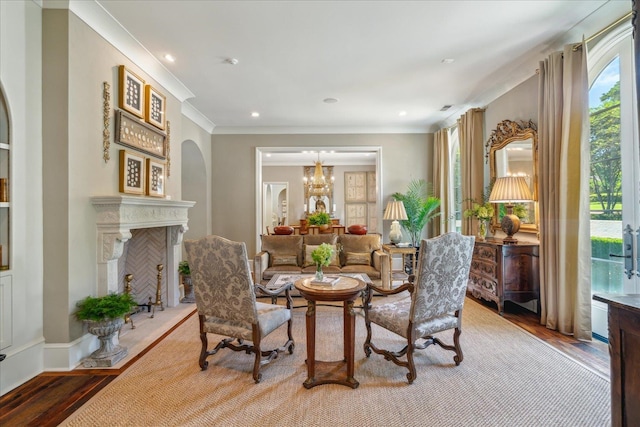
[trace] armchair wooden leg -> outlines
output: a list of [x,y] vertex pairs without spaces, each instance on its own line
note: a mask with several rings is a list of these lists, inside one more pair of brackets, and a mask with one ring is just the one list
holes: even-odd
[[208,342],[206,333],[201,331],[200,336],[200,337],[202,345],[201,351],[199,359],[199,364],[200,368],[204,371],[208,368],[208,362],[206,361],[207,353]]
[[412,384],[416,377],[417,376],[416,371],[415,364],[413,358],[414,344],[409,342],[406,356],[407,358],[407,367],[409,371],[406,376],[409,384]]

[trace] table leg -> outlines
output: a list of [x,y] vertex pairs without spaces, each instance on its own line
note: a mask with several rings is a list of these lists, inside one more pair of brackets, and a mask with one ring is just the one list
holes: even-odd
[[308,301],[308,308],[306,314],[306,324],[307,346],[307,358],[306,362],[308,371],[308,377],[303,384],[305,388],[312,388],[315,384],[315,340],[316,318],[316,301]]
[[355,320],[354,301],[345,301],[343,309],[344,325],[343,324],[344,332],[344,355],[347,366],[347,377],[346,381],[354,388],[358,388],[359,382],[354,377],[355,368],[354,364],[355,354]]

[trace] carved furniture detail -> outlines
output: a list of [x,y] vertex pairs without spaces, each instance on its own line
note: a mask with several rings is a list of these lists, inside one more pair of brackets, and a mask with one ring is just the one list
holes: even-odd
[[515,244],[503,244],[502,240],[488,240],[484,242],[476,241],[471,266],[467,291],[474,297],[496,302],[499,314],[503,315],[504,303],[507,300],[523,303],[533,300],[538,300],[538,313],[540,312],[539,265],[539,247],[538,243],[519,242]]

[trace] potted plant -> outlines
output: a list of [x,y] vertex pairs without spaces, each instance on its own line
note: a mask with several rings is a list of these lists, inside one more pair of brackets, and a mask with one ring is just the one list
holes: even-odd
[[407,220],[400,221],[401,225],[409,234],[413,246],[418,248],[423,229],[431,220],[441,214],[438,211],[440,204],[440,199],[432,195],[429,184],[423,179],[411,181],[407,189],[407,192],[403,194],[397,192],[392,195],[395,199],[403,202],[408,218]]
[[307,217],[307,221],[310,225],[314,225],[318,226],[322,229],[326,229],[331,222],[331,218],[329,214],[325,212],[317,212]]
[[184,291],[184,296],[180,302],[187,303],[194,303],[195,301],[194,292],[189,264],[186,260],[182,260],[184,261],[179,262],[178,271],[181,276],[181,281],[183,285]]
[[127,355],[127,348],[119,345],[114,345],[113,338],[120,330],[124,323],[124,315],[130,313],[133,308],[137,307],[137,303],[129,293],[118,294],[112,293],[101,297],[93,297],[89,296],[76,304],[78,309],[75,313],[76,318],[85,322],[90,333],[97,336],[100,341],[100,348],[94,352],[83,363],[84,367],[112,366]]

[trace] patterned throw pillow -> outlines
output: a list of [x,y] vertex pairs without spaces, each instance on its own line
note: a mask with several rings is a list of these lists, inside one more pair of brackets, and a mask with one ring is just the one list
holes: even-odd
[[[320,246],[318,245],[304,245],[304,258],[303,267],[315,266],[315,262],[313,261],[311,253]],[[336,245],[331,245],[334,251],[332,257],[330,261],[330,266],[340,266],[339,261],[337,256],[337,252]]]
[[273,255],[273,259],[272,264],[274,266],[289,265],[296,266],[297,264],[297,256],[294,254],[290,254],[286,255]]
[[371,265],[371,254],[366,252],[362,253],[352,252],[346,252],[346,265]]

